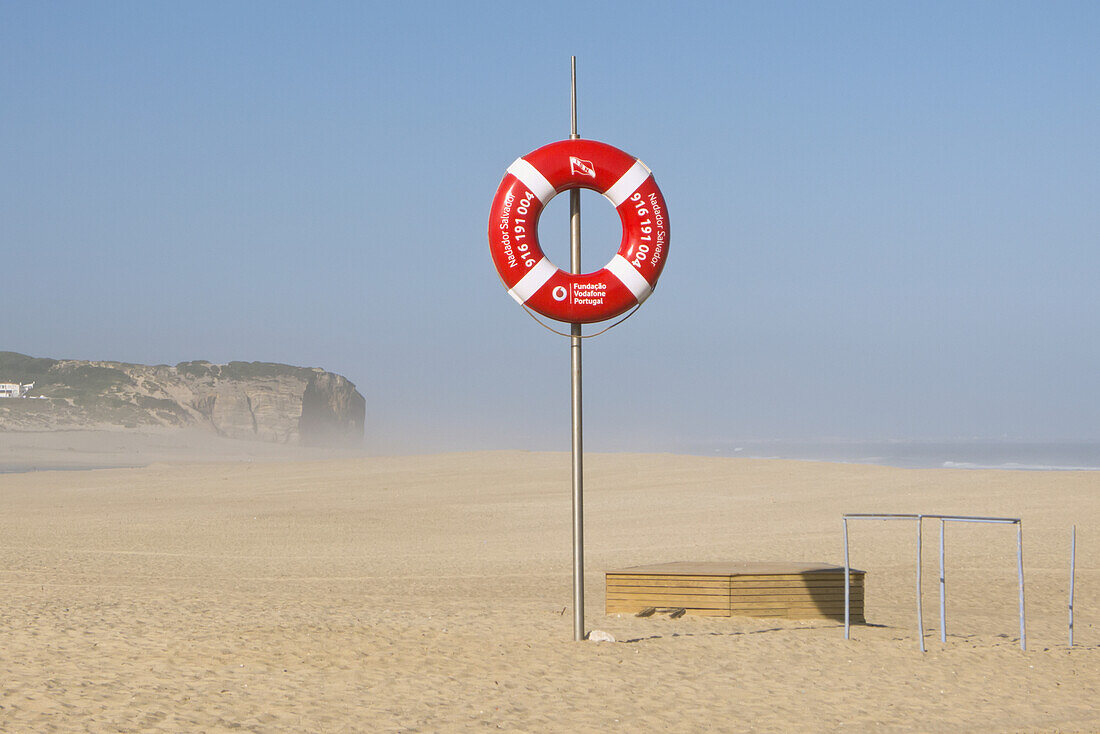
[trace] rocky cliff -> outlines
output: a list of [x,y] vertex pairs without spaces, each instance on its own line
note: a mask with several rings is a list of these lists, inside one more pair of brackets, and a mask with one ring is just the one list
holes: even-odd
[[0,430],[50,430],[84,428],[165,426],[172,427],[202,426],[227,437],[312,445],[328,445],[360,441],[364,435],[365,399],[346,378],[320,369],[259,362],[232,362],[222,365],[202,361],[186,362],[173,366],[33,358],[12,352],[0,352],[0,382],[35,383],[27,397],[0,399]]

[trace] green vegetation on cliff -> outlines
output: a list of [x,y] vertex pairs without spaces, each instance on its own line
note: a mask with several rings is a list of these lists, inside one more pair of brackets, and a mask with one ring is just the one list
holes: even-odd
[[42,358],[35,358],[9,351],[0,351],[0,382],[14,382],[18,381],[24,383],[34,382],[38,383],[46,380],[50,369],[57,364],[57,360]]

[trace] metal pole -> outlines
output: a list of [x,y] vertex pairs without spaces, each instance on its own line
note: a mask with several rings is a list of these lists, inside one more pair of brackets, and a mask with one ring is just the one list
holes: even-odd
[[850,582],[849,578],[850,574],[849,555],[848,528],[848,521],[845,517],[843,520],[844,530],[844,561],[845,565],[844,584],[845,611],[844,615],[845,639],[850,639],[850,595],[849,586]]
[[1076,526],[1074,525],[1071,532],[1071,553],[1070,574],[1069,597],[1069,645],[1072,649],[1074,642],[1073,643],[1074,622],[1073,616],[1074,610],[1074,587],[1075,565],[1075,556]]
[[940,520],[940,542],[939,546],[940,574],[939,580],[940,600],[940,610],[941,642],[946,643],[946,623],[945,600],[945,567],[944,534],[945,523],[943,519]]
[[1026,631],[1025,600],[1024,577],[1022,547],[1022,521],[1017,523],[1018,527],[1018,563],[1019,585],[1019,605],[1020,627],[1020,640],[1021,650],[1026,650]]
[[[585,638],[584,610],[583,510],[582,375],[581,346],[581,325],[574,322],[571,326],[571,386],[572,408],[572,489],[573,531],[573,581],[574,639],[579,642]],[[573,274],[581,273],[580,189],[571,189],[570,194],[570,269]],[[571,56],[571,139],[579,138],[577,122],[576,83],[576,58]]]
[[918,515],[918,543],[917,566],[917,605],[918,627],[918,635],[921,653],[925,651],[922,604],[922,533],[923,517]]

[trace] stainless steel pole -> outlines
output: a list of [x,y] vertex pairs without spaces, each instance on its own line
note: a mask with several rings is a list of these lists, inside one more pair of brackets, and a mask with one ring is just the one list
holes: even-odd
[[939,554],[940,568],[939,573],[940,609],[941,643],[946,643],[946,613],[945,609],[946,605],[945,584],[945,552],[944,547],[945,521],[941,518],[940,523]]
[[850,574],[849,551],[848,526],[848,518],[843,518],[844,552],[845,573],[844,578],[844,591],[845,605],[844,616],[845,640],[850,639]]
[[1070,573],[1069,596],[1069,647],[1073,647],[1074,642],[1073,638],[1074,626],[1074,587],[1075,565],[1076,525],[1073,525],[1071,533],[1071,554]]
[[[573,583],[574,639],[579,642],[585,638],[584,609],[583,511],[582,372],[581,348],[582,342],[581,324],[573,323],[571,327],[571,386],[572,408],[572,494],[573,526]],[[570,271],[574,274],[581,273],[580,194],[579,189],[571,189],[570,194]],[[577,122],[576,83],[576,58],[571,56],[571,139],[579,138]]]
[[918,635],[919,643],[921,652],[925,652],[922,603],[922,533],[923,517],[918,516],[918,542],[917,565],[917,601]]
[[1025,599],[1024,574],[1022,544],[1022,520],[1017,523],[1018,529],[1018,563],[1019,585],[1019,606],[1020,628],[1020,640],[1021,650],[1026,650],[1026,622]]

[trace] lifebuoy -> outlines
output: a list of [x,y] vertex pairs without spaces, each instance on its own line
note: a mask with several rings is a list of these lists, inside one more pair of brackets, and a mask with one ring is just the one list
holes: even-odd
[[[493,200],[488,229],[489,244],[495,267],[508,292],[516,301],[549,318],[570,323],[591,323],[611,319],[648,298],[664,267],[669,243],[669,223],[665,202],[650,170],[639,160],[610,145],[593,140],[571,139],[548,144],[516,160],[507,170]],[[605,267],[592,273],[574,274],[562,270],[545,257],[538,240],[538,219],[545,206],[557,193],[574,188],[589,188],[602,194],[617,210],[624,230],[618,252]]]

